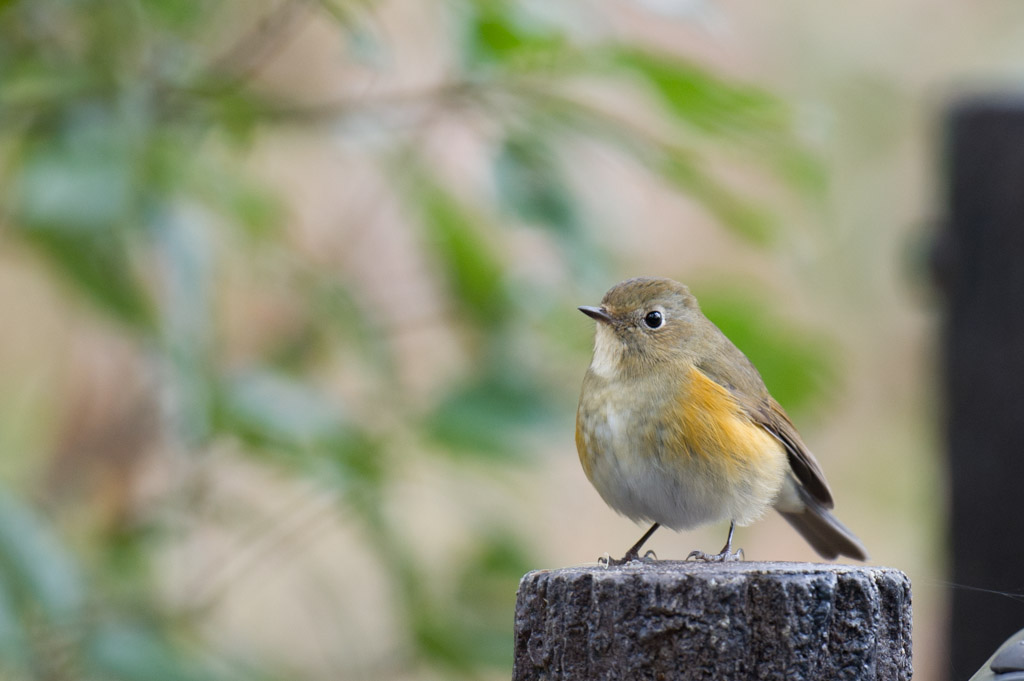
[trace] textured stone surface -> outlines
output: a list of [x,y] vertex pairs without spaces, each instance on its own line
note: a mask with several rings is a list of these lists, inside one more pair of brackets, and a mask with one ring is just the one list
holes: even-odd
[[911,678],[911,593],[909,580],[902,572],[889,568],[803,563],[746,563],[713,564],[662,561],[614,567],[587,566],[530,572],[521,581],[516,605],[514,681],[598,681],[606,679],[699,680],[905,680]]

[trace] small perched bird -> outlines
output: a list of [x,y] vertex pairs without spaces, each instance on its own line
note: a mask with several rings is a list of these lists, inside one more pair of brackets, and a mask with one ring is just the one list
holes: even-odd
[[696,550],[687,557],[713,561],[738,560],[742,551],[731,551],[735,525],[749,525],[773,505],[822,557],[830,560],[842,555],[866,561],[867,553],[857,538],[829,512],[834,502],[822,470],[780,405],[772,398],[753,364],[702,312],[686,285],[664,278],[635,278],[620,283],[608,291],[598,307],[583,306],[578,309],[597,321],[593,358],[582,384],[575,434],[578,453],[586,476],[610,507],[633,520],[654,523],[618,563],[638,560],[641,547],[661,524],[677,531],[724,520],[730,521],[728,539],[721,553],[712,556]]

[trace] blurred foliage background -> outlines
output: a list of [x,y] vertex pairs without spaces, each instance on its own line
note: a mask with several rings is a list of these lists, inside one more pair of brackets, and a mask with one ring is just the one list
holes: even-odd
[[[964,72],[1002,73],[1020,62],[1013,4],[993,3],[985,13],[943,2],[929,33],[916,30],[924,2],[835,9],[795,0],[758,8],[698,0],[519,2],[495,0],[235,0],[1,0],[0,13],[0,670],[10,679],[389,679],[506,678],[510,672],[512,611],[517,580],[528,569],[589,561],[632,544],[638,529],[605,508],[580,473],[571,437],[576,393],[590,353],[591,323],[575,311],[625,276],[656,273],[689,282],[711,318],[750,356],[817,452],[837,492],[839,515],[864,538],[876,562],[903,568],[914,578],[918,679],[943,678],[943,634],[942,473],[932,440],[931,305],[916,249],[920,221],[934,217],[934,86]],[[751,558],[806,559],[814,554],[777,519],[770,517],[739,537]],[[717,544],[723,527],[654,540],[662,558]]]

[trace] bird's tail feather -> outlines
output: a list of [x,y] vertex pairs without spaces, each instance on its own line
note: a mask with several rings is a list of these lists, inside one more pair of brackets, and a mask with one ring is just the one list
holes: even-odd
[[861,561],[867,560],[868,556],[865,548],[853,533],[846,527],[827,509],[811,497],[801,486],[797,486],[801,494],[801,499],[804,503],[804,510],[797,512],[779,510],[784,519],[805,538],[805,539],[824,559],[833,560],[843,555]]

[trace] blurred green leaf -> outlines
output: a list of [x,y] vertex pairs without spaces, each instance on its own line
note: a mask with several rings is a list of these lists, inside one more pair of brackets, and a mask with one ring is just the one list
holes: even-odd
[[25,145],[19,174],[16,179],[14,204],[18,220],[29,229],[74,232],[109,232],[124,222],[131,206],[132,168],[128,147],[122,133],[117,128],[117,123],[102,107],[79,104],[70,120],[57,131],[40,130],[37,137]]
[[24,672],[29,667],[29,645],[25,630],[19,618],[16,599],[5,573],[0,571],[0,678],[5,674],[13,675],[18,672]]
[[616,47],[608,50],[607,54],[613,64],[626,69],[645,80],[652,87],[665,108],[676,117],[704,133],[729,137],[789,134],[790,130],[787,111],[781,100],[756,87],[731,83],[714,75],[708,70],[682,58],[633,47]]
[[346,420],[341,406],[308,384],[269,370],[254,368],[233,375],[221,382],[217,395],[214,426],[222,433],[233,435],[276,464],[311,477],[344,493],[371,493],[381,482],[383,466],[377,445],[355,425]]
[[542,117],[528,128],[510,133],[505,137],[495,157],[493,169],[499,207],[528,225],[545,230],[553,236],[565,262],[571,269],[573,278],[579,281],[597,281],[606,279],[607,255],[596,242],[593,231],[585,228],[586,220],[581,214],[584,208],[570,186],[565,173],[559,162],[553,132],[547,130]]
[[178,203],[166,205],[151,211],[150,226],[153,237],[154,254],[162,276],[159,281],[160,337],[168,371],[166,378],[170,389],[166,398],[172,402],[171,417],[177,436],[191,447],[197,447],[208,441],[210,430],[209,418],[210,406],[213,322],[212,299],[213,268],[216,255],[210,242],[210,232],[207,215],[194,207]]
[[257,127],[269,116],[272,108],[270,102],[265,101],[247,90],[231,87],[230,84],[216,83],[205,86],[213,90],[213,94],[204,100],[205,108],[216,124],[214,128],[224,135],[225,139],[240,149],[247,148],[252,144]]
[[193,26],[209,12],[205,3],[197,2],[193,0],[140,0],[139,6],[147,15],[149,19],[158,21],[166,26],[180,30],[189,28]]
[[512,661],[513,637],[512,620],[508,614],[513,611],[518,583],[523,574],[535,563],[520,541],[503,528],[489,528],[479,533],[480,540],[471,553],[457,562],[461,567],[456,577],[454,594],[445,597],[444,606],[437,604],[425,594],[414,600],[410,616],[413,634],[424,655],[453,670],[463,672],[481,667],[508,668]]
[[132,156],[126,142],[108,111],[93,103],[79,105],[67,121],[52,129],[40,129],[22,145],[20,166],[10,189],[15,218],[24,238],[50,260],[60,274],[95,303],[121,320],[139,328],[149,327],[152,319],[149,301],[134,272],[126,228],[133,210],[132,181]]
[[221,396],[222,424],[230,424],[231,430],[245,437],[249,442],[264,447],[285,448],[291,450],[309,448],[335,437],[343,430],[340,407],[305,383],[287,377],[281,374],[259,369],[250,369],[235,374],[225,381]]
[[357,298],[353,290],[336,280],[333,276],[327,277],[313,276],[303,289],[305,297],[311,301],[312,309],[311,315],[314,319],[329,322],[345,340],[353,344],[367,363],[376,368],[385,379],[393,379],[395,369],[394,358],[388,344],[380,342],[386,332],[364,308],[365,303]]
[[35,107],[59,105],[62,100],[87,93],[93,84],[93,78],[89,71],[81,65],[63,65],[60,69],[39,59],[9,60],[5,68],[0,67],[0,120],[14,112],[23,114]]
[[0,569],[10,593],[27,599],[30,605],[38,607],[51,622],[62,625],[80,619],[84,595],[82,583],[77,567],[45,522],[26,506],[14,498],[5,489],[0,489]]
[[427,240],[426,246],[438,258],[440,271],[447,277],[451,295],[466,315],[475,322],[485,327],[494,327],[500,323],[507,313],[508,298],[503,281],[504,269],[501,259],[485,237],[484,219],[477,215],[450,191],[432,179],[422,170],[414,171],[409,193],[423,225]]
[[56,273],[72,284],[78,292],[118,319],[140,330],[152,328],[153,314],[151,305],[144,290],[135,277],[125,236],[117,234],[106,235],[37,229],[24,234],[25,240],[48,258]]
[[93,631],[88,646],[91,665],[102,677],[122,681],[201,681],[218,679],[220,677],[189,657],[141,622],[116,622],[102,624]]
[[739,143],[748,151],[751,160],[771,169],[783,180],[812,197],[820,197],[825,190],[825,174],[823,165],[798,139],[795,117],[783,100],[755,86],[731,82],[692,62],[675,56],[632,47],[617,46],[609,49],[605,53],[613,65],[626,69],[648,83],[665,109],[679,121],[704,134]]
[[420,607],[414,610],[411,617],[411,633],[418,652],[426,658],[451,670],[464,674],[468,673],[472,668],[472,663],[467,657],[466,639],[463,633],[442,608]]
[[502,207],[525,222],[546,227],[564,238],[577,235],[580,226],[577,211],[577,203],[572,196],[550,148],[540,136],[535,133],[509,136],[504,141],[495,160],[494,171],[499,200]]
[[755,244],[765,245],[771,242],[777,232],[777,221],[772,210],[756,203],[730,188],[727,183],[719,179],[707,168],[708,162],[704,156],[669,139],[663,139],[635,126],[627,124],[606,112],[562,96],[558,93],[545,92],[541,95],[548,110],[548,117],[568,133],[588,135],[614,145],[685,194],[697,201],[726,227]]
[[246,228],[248,234],[256,238],[265,239],[278,235],[284,222],[285,212],[279,197],[270,189],[240,173],[230,172],[223,166],[212,167],[199,161],[190,168],[190,186],[204,203],[228,218],[232,224]]
[[750,360],[757,368],[773,396],[793,415],[802,410],[807,411],[831,394],[840,377],[833,344],[808,329],[795,327],[793,323],[774,316],[774,307],[771,302],[733,285],[720,288],[702,287],[699,297],[703,311]]
[[427,432],[448,452],[465,455],[519,459],[526,458],[522,433],[547,421],[555,411],[546,388],[537,383],[528,372],[521,371],[507,359],[486,362],[492,369],[469,384],[457,388],[444,399],[426,422]]
[[823,160],[813,153],[800,146],[793,144],[782,144],[764,152],[765,157],[772,168],[793,187],[803,192],[805,197],[817,203],[824,201],[828,185],[826,169]]
[[655,170],[665,179],[696,200],[726,227],[747,240],[758,245],[768,245],[778,232],[775,217],[769,209],[755,204],[731,190],[722,182],[715,179],[701,167],[700,161],[681,153],[662,156],[655,164]]
[[508,614],[514,611],[518,584],[523,575],[536,565],[534,558],[526,549],[523,542],[503,528],[490,528],[479,533],[483,539],[468,559],[460,562],[461,567],[455,601],[463,611],[460,621],[465,631],[467,655],[477,664],[503,668],[511,667],[513,648],[513,623]]
[[523,8],[521,4],[502,0],[475,0],[467,4],[464,14],[464,38],[463,43],[464,63],[468,69],[477,69],[482,65],[500,65],[504,67],[523,68],[552,67],[564,58],[568,51],[569,44],[562,32],[553,25],[543,22]]

